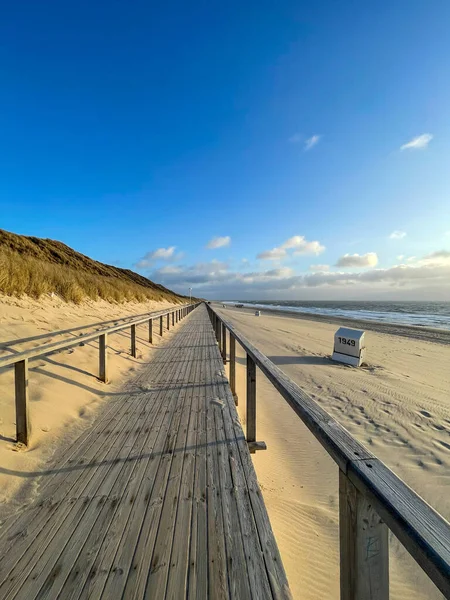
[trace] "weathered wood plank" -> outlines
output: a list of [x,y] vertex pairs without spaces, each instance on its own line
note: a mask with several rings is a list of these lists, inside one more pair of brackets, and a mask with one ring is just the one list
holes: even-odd
[[131,355],[132,357],[136,357],[136,325],[134,324],[132,325],[131,326]]
[[371,503],[363,493],[359,492],[343,472],[339,470],[339,520],[340,542],[340,580],[341,600],[357,600],[366,598],[372,600],[387,600],[389,596],[389,562],[388,529],[374,509]]
[[247,442],[256,442],[256,366],[254,360],[247,353],[247,386],[246,409],[246,420]]
[[107,357],[107,333],[99,336],[99,380],[106,383],[108,380]]
[[229,380],[232,393],[235,400],[236,407],[238,404],[238,397],[236,391],[236,341],[234,337],[230,331],[230,351],[229,374]]
[[31,426],[29,412],[28,374],[28,358],[15,363],[15,398],[16,420],[16,438],[18,443],[22,443],[27,447],[31,433]]

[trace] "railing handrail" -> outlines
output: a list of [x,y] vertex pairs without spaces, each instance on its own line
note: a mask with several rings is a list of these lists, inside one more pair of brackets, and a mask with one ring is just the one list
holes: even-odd
[[381,461],[361,444],[341,425],[308,395],[278,367],[235,328],[233,324],[218,314],[214,308],[208,305],[209,309],[229,331],[264,374],[293,409],[337,464],[340,470],[356,489],[367,497],[382,520],[396,536],[411,555],[445,596],[450,598],[450,523],[396,475]]
[[[179,309],[188,307],[194,305],[188,304],[177,305],[163,310],[150,312],[146,316],[135,319],[128,317],[130,320],[112,327],[98,329],[94,332],[77,336],[69,340],[66,339],[9,355],[0,358],[0,368],[12,365],[22,360],[38,358],[54,352],[69,349],[80,344],[96,339],[101,335],[112,333],[128,328],[132,325],[138,325],[146,322],[150,319],[156,318],[170,314],[174,311]],[[94,327],[97,325],[93,324],[88,327]],[[50,331],[48,335],[53,335]]]

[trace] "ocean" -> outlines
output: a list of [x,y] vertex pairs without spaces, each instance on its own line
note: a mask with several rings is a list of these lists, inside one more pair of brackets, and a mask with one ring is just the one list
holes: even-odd
[[373,321],[403,325],[409,325],[450,330],[450,302],[426,302],[414,301],[404,302],[384,301],[380,302],[374,301],[269,301],[256,300],[251,301],[243,301],[227,302],[227,304],[241,303],[245,306],[263,309],[275,309],[279,311],[300,312],[302,313]]

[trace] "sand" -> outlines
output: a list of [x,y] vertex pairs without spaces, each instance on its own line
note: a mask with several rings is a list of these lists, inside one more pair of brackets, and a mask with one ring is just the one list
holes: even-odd
[[[152,350],[148,340],[148,327],[142,325],[137,328],[137,358],[130,357],[130,336],[127,330],[109,336],[108,366],[110,382],[106,384],[98,381],[98,341],[29,362],[30,413],[32,428],[31,443],[27,451],[17,451],[15,440],[14,376],[12,367],[0,369],[0,520],[25,501],[29,501],[37,491],[38,480],[31,476],[50,460],[55,450],[60,450],[70,443],[85,427],[89,426],[99,408],[117,393],[127,379],[151,354]],[[87,325],[163,309],[171,305],[164,302],[129,303],[122,305],[113,305],[104,301],[89,301],[79,305],[68,304],[55,297],[37,301],[27,298],[20,299],[0,296],[0,357],[63,339],[69,339],[96,329]],[[48,334],[63,329],[62,335]],[[154,336],[156,346],[160,336]]]
[[[377,333],[375,323],[367,333],[368,367],[357,369],[334,363],[329,360],[336,325],[316,320],[264,314],[258,318],[252,312],[219,307],[220,313],[235,324],[239,330],[359,440],[446,518],[450,518],[449,478],[450,474],[450,346],[437,343],[399,334]],[[338,474],[336,466],[305,426],[262,374],[257,375],[257,439],[267,442],[268,450],[254,454],[254,463],[294,597],[304,600],[339,598],[338,515]],[[442,598],[442,596],[391,534],[391,597],[397,599]],[[238,364],[237,375],[240,416],[245,424],[245,366],[243,350],[237,345]]]

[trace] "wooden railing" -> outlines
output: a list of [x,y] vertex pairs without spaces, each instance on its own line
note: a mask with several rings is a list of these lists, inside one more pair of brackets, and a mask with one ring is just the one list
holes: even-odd
[[92,333],[85,334],[70,340],[63,340],[58,342],[46,344],[40,347],[20,352],[0,358],[0,368],[14,365],[15,377],[16,440],[27,446],[29,442],[31,431],[31,426],[29,412],[28,369],[28,361],[53,353],[81,345],[93,340],[99,339],[99,379],[106,383],[108,379],[107,354],[108,342],[108,335],[129,328],[130,332],[130,350],[131,356],[136,357],[136,329],[138,325],[148,323],[148,337],[149,343],[153,343],[153,321],[159,319],[159,332],[162,337],[164,330],[162,319],[167,318],[167,330],[170,330],[170,318],[173,326],[177,322],[189,314],[200,303],[196,303],[159,311],[155,311],[135,319],[130,319],[125,322],[111,327],[99,329]]
[[339,469],[340,586],[342,600],[387,600],[389,596],[389,562],[388,529],[390,529],[446,598],[450,598],[450,524],[400,479],[382,462],[355,439],[281,370],[237,331],[231,323],[220,316],[211,306],[207,305],[209,314],[224,361],[227,361],[227,330],[230,338],[229,376],[231,389],[237,404],[235,365],[235,345],[237,340],[247,355],[246,435],[250,451],[258,449],[259,445],[256,441],[256,367],[258,367],[298,415],[336,463]]

